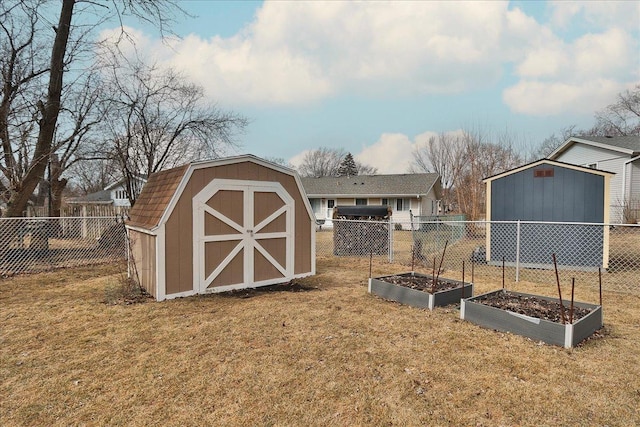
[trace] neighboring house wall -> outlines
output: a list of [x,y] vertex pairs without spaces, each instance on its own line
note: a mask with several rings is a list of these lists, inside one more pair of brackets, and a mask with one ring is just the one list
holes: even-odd
[[617,175],[612,176],[610,191],[611,215],[612,221],[617,222],[622,221],[624,200],[630,196],[629,194],[625,197],[622,192],[623,186],[623,169],[625,161],[629,160],[629,157],[615,151],[586,145],[585,144],[575,143],[569,148],[554,160],[590,167],[597,169],[613,172]]
[[110,190],[110,197],[113,202],[113,206],[130,207],[130,202],[127,196],[125,188],[123,185],[118,185],[120,186],[115,187]]
[[638,159],[628,165],[628,189],[630,196],[630,200],[634,200],[640,202],[640,159]]
[[[392,207],[392,221],[406,223],[411,222],[411,214],[418,216],[421,215],[438,215],[438,202],[435,193],[432,189],[427,196],[420,197],[402,198],[402,210],[398,210],[398,198],[383,198],[379,197],[365,198],[367,201],[367,205],[379,205],[386,204]],[[352,206],[356,205],[356,198],[340,198],[336,199],[318,198],[309,198],[314,213],[317,220],[331,220],[332,209],[328,208],[327,200],[335,200],[335,206]]]
[[592,137],[588,136],[576,136],[569,139],[549,155],[549,159],[611,172],[615,174],[610,181],[610,219],[612,223],[634,221],[633,216],[629,218],[629,209],[640,214],[640,146],[640,137],[634,136]]
[[440,187],[440,180],[437,174],[396,174],[394,175],[367,175],[352,177],[337,177],[303,178],[302,182],[317,220],[329,224],[333,216],[333,209],[337,206],[372,205],[386,205],[391,207],[392,213],[392,220],[397,223],[409,224],[412,215],[429,215],[438,214]]

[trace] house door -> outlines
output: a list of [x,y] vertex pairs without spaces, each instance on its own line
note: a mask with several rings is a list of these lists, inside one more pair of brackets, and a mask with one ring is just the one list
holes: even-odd
[[232,289],[261,286],[289,280],[293,277],[294,237],[294,200],[278,182],[215,179],[193,198],[194,264],[194,289],[200,292],[217,292]]
[[330,220],[333,218],[333,212],[335,205],[335,199],[328,199],[327,202],[326,218]]

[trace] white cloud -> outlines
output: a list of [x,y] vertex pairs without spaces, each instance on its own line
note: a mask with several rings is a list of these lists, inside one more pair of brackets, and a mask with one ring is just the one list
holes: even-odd
[[370,146],[363,147],[363,151],[353,156],[357,161],[377,168],[379,174],[385,174],[406,173],[411,163],[412,157],[411,153],[413,148],[414,142],[410,140],[408,136],[398,133],[385,133],[380,136],[379,140]]
[[596,105],[600,107],[610,104],[617,93],[623,90],[626,86],[615,81],[603,79],[596,79],[581,83],[543,82],[532,80],[523,80],[517,84],[506,89],[503,94],[504,101],[516,112],[525,114],[547,116],[564,113],[570,111],[579,113],[592,114]]
[[517,66],[516,71],[521,80],[503,91],[503,100],[513,110],[520,113],[536,115],[551,115],[570,111],[576,113],[593,113],[594,107],[599,108],[610,103],[615,95],[636,81],[640,76],[637,64],[640,57],[637,52],[637,43],[624,31],[615,28],[598,34],[587,34],[568,44],[558,40],[554,43],[531,50]]
[[552,12],[551,21],[556,27],[567,27],[571,25],[572,21],[581,21],[595,29],[602,29],[614,26],[632,31],[637,31],[640,27],[640,4],[636,1],[619,0],[599,1],[571,1],[561,0],[559,1],[550,1],[549,6]]
[[[139,49],[161,63],[178,69],[203,86],[212,99],[231,106],[252,105],[266,106],[307,104],[339,94],[396,97],[432,94],[452,94],[494,86],[512,64],[517,82],[503,92],[503,99],[513,111],[540,114],[529,105],[553,105],[552,111],[574,111],[583,107],[549,97],[561,94],[572,100],[597,99],[604,89],[618,88],[638,79],[638,44],[637,35],[640,6],[635,2],[551,2],[551,22],[543,23],[504,2],[292,2],[266,1],[256,12],[254,20],[232,37],[224,38],[217,36],[206,38],[194,34],[167,43],[146,39],[144,34],[135,33],[143,41]],[[560,25],[564,31],[579,19],[593,23],[593,31],[573,40],[564,40],[557,32]],[[523,94],[531,94],[538,90],[536,103],[517,97]],[[596,94],[585,93],[596,89]]]
[[256,12],[255,20],[231,38],[212,37],[208,39],[192,34],[167,46],[159,42],[145,50],[162,62],[185,72],[220,102],[239,104],[298,104],[318,100],[346,90],[389,95],[398,94],[458,92],[466,89],[493,84],[501,74],[501,39],[504,35],[504,18],[508,5],[502,2],[470,3],[426,2],[268,2]]

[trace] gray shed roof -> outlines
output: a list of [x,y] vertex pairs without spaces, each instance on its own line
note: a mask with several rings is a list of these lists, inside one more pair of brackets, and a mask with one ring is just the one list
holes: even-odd
[[[331,196],[336,197],[371,196],[375,197],[390,196],[407,196],[426,195],[439,180],[438,174],[432,173],[416,174],[378,175],[365,175],[346,177],[301,178],[303,186],[308,196],[313,197],[324,197]],[[440,190],[439,185],[435,189],[438,195]]]
[[640,154],[640,136],[575,136],[570,138],[548,156],[549,159],[554,159],[570,147],[573,143],[581,143],[598,147],[611,149],[616,151],[620,151],[632,156]]

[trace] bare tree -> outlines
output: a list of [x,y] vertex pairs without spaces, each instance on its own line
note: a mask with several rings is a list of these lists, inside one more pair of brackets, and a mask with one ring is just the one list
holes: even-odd
[[280,157],[275,157],[267,156],[262,158],[272,163],[286,167],[290,169],[295,169],[295,167],[285,159]]
[[[345,159],[351,153],[347,153],[342,149],[335,149],[324,147],[307,152],[304,156],[302,162],[297,169],[300,176],[311,177],[340,176],[340,167]],[[359,162],[354,160],[354,164],[350,166],[351,175],[372,175],[377,173],[377,168]],[[353,161],[353,156],[350,157]]]
[[554,133],[543,140],[541,144],[533,149],[528,157],[530,161],[546,157],[571,137],[574,136],[617,136],[640,135],[640,85],[636,85],[633,90],[627,90],[618,94],[616,102],[595,113],[595,123],[590,129],[579,129],[574,125],[568,126],[560,130],[558,134]]
[[112,158],[117,161],[124,179],[128,197],[133,206],[140,190],[136,186],[137,178],[193,160],[219,157],[235,145],[235,136],[247,126],[247,119],[236,113],[224,111],[206,101],[203,89],[187,80],[175,71],[146,65],[140,61],[115,61],[111,67],[107,79],[102,107],[110,119],[103,124],[104,136]]
[[95,159],[93,160],[85,160],[74,163],[68,170],[72,177],[69,183],[78,194],[87,194],[97,192],[104,189],[108,184],[117,180],[120,176],[117,165],[111,159]]
[[302,162],[298,168],[298,171],[301,176],[312,177],[336,176],[341,162],[345,155],[344,149],[333,149],[325,147],[321,147],[321,148],[307,152],[304,156]]
[[577,134],[577,132],[583,133],[585,132],[576,131],[576,125],[572,125],[561,129],[559,133],[554,133],[545,139],[536,147],[531,150],[527,156],[527,161],[533,161],[547,157],[564,143],[569,138]]
[[588,134],[595,135],[625,136],[628,135],[640,135],[640,83],[632,89],[618,94],[616,102],[606,107],[595,114],[596,123],[594,127]]
[[410,172],[421,172],[436,173],[440,176],[442,187],[442,204],[448,210],[453,208],[457,203],[455,195],[453,191],[457,181],[462,175],[463,170],[465,166],[465,159],[463,151],[464,147],[464,140],[463,135],[447,133],[442,133],[437,136],[430,137],[426,145],[414,149],[413,154],[413,162],[410,168]]
[[357,175],[373,175],[377,174],[378,170],[378,169],[372,166],[355,161],[356,165]]
[[513,137],[507,133],[495,136],[491,136],[488,132],[477,129],[468,129],[459,134],[443,134],[430,138],[427,145],[419,148],[413,152],[414,160],[411,171],[418,171],[436,173],[440,175],[443,188],[443,203],[446,208],[468,215],[470,219],[477,219],[484,212],[485,190],[482,182],[483,178],[516,166],[522,160],[512,147]]
[[[122,22],[123,16],[132,15],[151,23],[163,30],[180,9],[173,0],[156,1],[138,0],[128,0],[121,2],[102,0],[86,2],[75,0],[64,0],[57,2],[42,0],[4,0],[0,5],[0,71],[2,78],[0,97],[0,140],[3,152],[0,169],[7,182],[8,198],[4,216],[21,216],[29,199],[42,179],[52,153],[61,147],[54,142],[62,105],[63,81],[73,62],[84,59],[81,54],[90,50],[93,45],[92,30],[107,19],[115,18]],[[47,18],[57,6],[59,10],[55,25]],[[74,16],[83,16],[81,25],[73,26]],[[77,142],[77,138],[61,138],[60,142]]]

